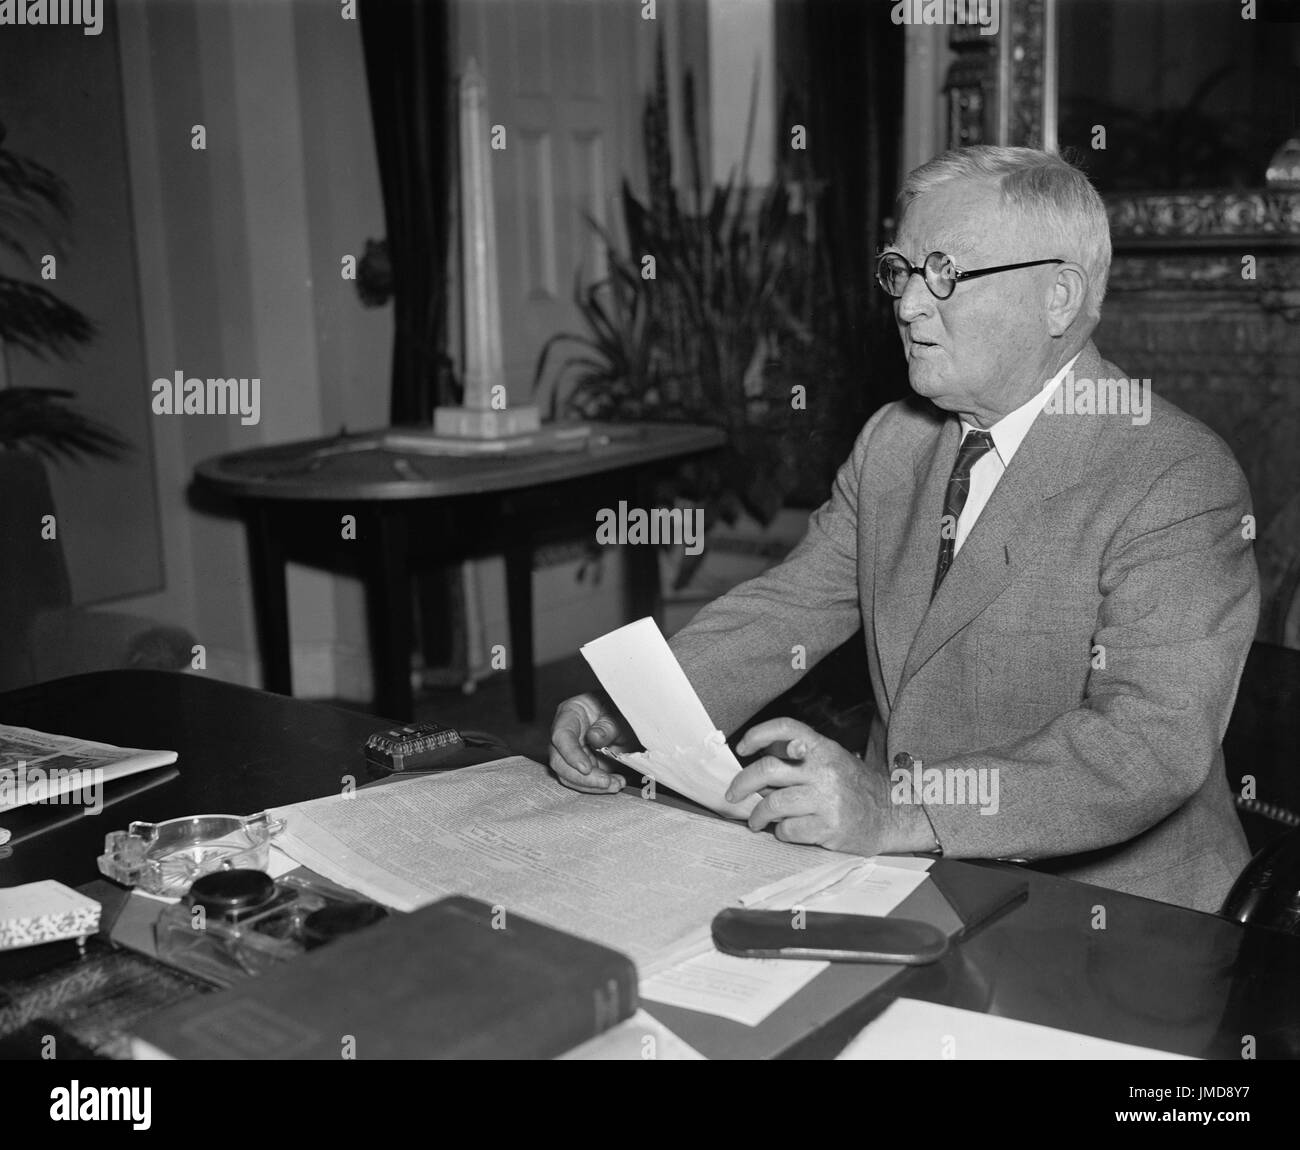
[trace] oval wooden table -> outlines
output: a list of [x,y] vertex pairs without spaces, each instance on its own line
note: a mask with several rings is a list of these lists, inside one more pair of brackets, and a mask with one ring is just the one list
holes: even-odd
[[[650,505],[652,479],[686,458],[722,447],[726,438],[718,429],[677,424],[589,424],[589,434],[552,448],[512,453],[447,456],[385,446],[384,431],[310,440],[237,452],[206,460],[196,468],[196,490],[234,501],[247,528],[257,626],[265,688],[292,695],[289,620],[285,566],[288,559],[357,573],[366,582],[376,712],[393,720],[411,719],[412,574],[423,568],[479,555],[505,555],[512,683],[518,716],[526,722],[534,716],[531,570],[537,544],[594,530],[596,512],[626,499],[630,507]],[[632,618],[661,612],[656,547],[628,547],[626,567],[627,607]],[[344,516],[354,516],[355,538],[344,538]]]

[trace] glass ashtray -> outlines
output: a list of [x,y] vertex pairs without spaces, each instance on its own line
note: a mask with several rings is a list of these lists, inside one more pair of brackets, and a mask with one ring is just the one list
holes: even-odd
[[97,859],[99,871],[108,878],[151,894],[173,897],[183,897],[196,878],[216,871],[240,868],[266,871],[271,840],[284,829],[284,819],[274,819],[265,811],[248,816],[204,815],[169,820],[161,823],[132,822],[126,831],[113,831],[106,836],[104,854]]

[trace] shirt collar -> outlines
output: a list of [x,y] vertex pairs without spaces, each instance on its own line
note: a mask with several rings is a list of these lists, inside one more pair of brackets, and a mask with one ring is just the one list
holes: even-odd
[[[1079,357],[1080,352],[1073,357],[1044,385],[1042,389],[1021,406],[1004,416],[987,430],[991,436],[996,450],[1004,468],[1008,466],[1036,418],[1048,400]],[[967,432],[980,429],[962,419],[961,424],[964,439]]]

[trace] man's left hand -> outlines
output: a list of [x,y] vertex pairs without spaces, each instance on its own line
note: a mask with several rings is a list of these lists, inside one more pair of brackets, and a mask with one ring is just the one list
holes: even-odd
[[891,803],[889,778],[883,771],[873,769],[842,746],[795,719],[779,718],[758,724],[745,733],[737,745],[738,754],[746,755],[787,744],[786,757],[768,754],[749,765],[732,782],[725,797],[734,803],[763,790],[769,792],[749,815],[748,825],[757,832],[772,823],[775,836],[783,841],[818,845],[831,849],[865,855],[927,851],[936,846],[930,823],[920,806]]

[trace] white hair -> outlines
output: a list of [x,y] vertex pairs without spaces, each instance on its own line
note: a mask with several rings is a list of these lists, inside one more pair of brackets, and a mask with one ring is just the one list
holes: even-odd
[[1085,174],[1055,154],[1028,148],[976,145],[947,151],[913,170],[905,178],[898,198],[899,218],[913,199],[938,186],[957,179],[996,179],[1004,204],[1012,207],[1044,236],[1058,236],[1061,249],[1057,254],[1081,263],[1088,277],[1087,310],[1094,322],[1098,319],[1110,269],[1111,247],[1108,219],[1104,202]]

